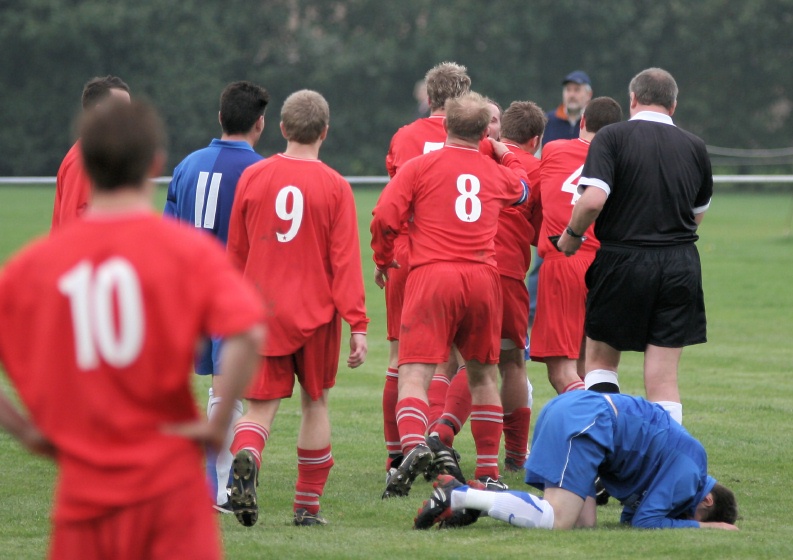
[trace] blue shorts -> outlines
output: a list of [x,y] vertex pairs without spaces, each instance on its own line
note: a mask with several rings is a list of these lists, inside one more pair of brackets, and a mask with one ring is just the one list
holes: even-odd
[[530,454],[525,466],[525,482],[542,490],[548,487],[559,487],[574,493],[583,499],[595,496],[595,480],[598,475],[598,469],[613,445],[614,423],[617,418],[612,407],[602,394],[581,390],[562,394],[549,402],[542,410],[536,422]]
[[222,339],[218,337],[213,337],[202,344],[201,348],[197,353],[194,362],[195,373],[199,375],[216,375],[220,373],[220,351],[222,344]]

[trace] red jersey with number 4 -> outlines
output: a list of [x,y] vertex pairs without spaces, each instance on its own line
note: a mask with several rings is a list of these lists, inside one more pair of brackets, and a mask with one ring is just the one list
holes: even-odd
[[494,239],[501,209],[512,204],[524,203],[528,195],[527,176],[517,157],[510,153],[505,154],[500,165],[474,148],[447,144],[443,149],[417,157],[406,163],[383,191],[373,213],[371,228],[375,264],[382,268],[393,261],[393,244],[402,223],[412,216],[409,223],[410,263],[411,269],[433,262],[471,262],[496,266]]
[[84,168],[79,140],[77,141],[67,153],[62,162],[56,177],[56,190],[54,202],[51,230],[54,230],[79,217],[86,211],[90,199],[91,189],[91,182]]
[[537,237],[542,221],[542,209],[540,203],[539,172],[540,160],[513,144],[505,142],[510,151],[518,158],[527,174],[531,190],[527,203],[519,206],[504,208],[499,217],[498,231],[495,238],[496,258],[500,275],[523,281],[531,263],[531,245],[537,243]]
[[[544,258],[560,254],[547,237],[562,234],[568,224],[573,210],[573,206],[580,196],[577,191],[578,183],[589,148],[590,142],[580,139],[558,140],[547,143],[543,148],[540,169],[540,177],[543,220],[538,243],[538,254]],[[580,251],[596,251],[600,245],[594,235],[594,226],[590,226],[584,234],[588,239],[581,244]]]
[[239,181],[232,210],[227,250],[233,262],[259,289],[265,304],[267,335],[262,353],[267,356],[290,355],[300,348],[316,329],[331,322],[337,312],[350,325],[352,332],[366,333],[367,322],[356,209],[351,187],[341,175],[319,160],[298,159],[279,154],[246,168]]
[[90,214],[36,243],[8,262],[0,278],[0,358],[33,421],[56,448],[59,475],[54,514],[56,520],[86,520],[104,515],[112,510],[160,496],[183,484],[185,477],[203,480],[203,450],[196,442],[164,433],[165,426],[199,419],[191,387],[193,360],[198,339],[207,335],[230,335],[248,330],[261,320],[261,306],[254,290],[245,283],[213,239],[145,211],[119,215]]

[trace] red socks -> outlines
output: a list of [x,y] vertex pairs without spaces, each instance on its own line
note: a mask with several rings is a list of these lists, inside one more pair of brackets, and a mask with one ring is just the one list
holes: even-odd
[[519,408],[508,414],[504,414],[503,421],[503,431],[505,442],[505,447],[506,457],[512,460],[513,464],[523,465],[528,455],[528,441],[531,413],[531,409],[527,407]]
[[427,419],[429,410],[429,404],[420,399],[411,397],[402,399],[397,403],[396,410],[396,416],[401,441],[402,453],[405,455],[417,445],[425,443],[425,434],[428,423]]
[[334,464],[331,452],[331,445],[322,449],[312,450],[297,448],[298,460],[298,475],[295,487],[295,495],[293,511],[302,508],[313,514],[317,514],[320,508],[319,499],[322,494],[331,469]]
[[579,380],[572,382],[563,388],[562,393],[565,393],[576,390],[585,390],[585,385],[584,381],[579,379]]
[[388,456],[386,464],[386,471],[390,468],[392,458],[402,455],[402,449],[396,417],[396,407],[398,399],[398,369],[389,367],[387,371],[382,400],[384,437]]
[[486,475],[495,480],[499,477],[498,456],[503,426],[503,407],[494,405],[473,405],[471,413],[471,430],[476,448],[477,456],[475,473],[474,477],[478,479]]
[[450,381],[445,375],[437,374],[433,376],[428,389],[429,413],[428,419],[430,426],[443,414],[445,405],[447,392],[450,385]]
[[471,398],[466,367],[461,367],[451,382],[446,395],[446,401],[444,411],[441,418],[445,422],[436,422],[431,431],[437,432],[442,442],[448,446],[452,446],[455,436],[461,429],[471,412]]
[[236,455],[240,450],[245,449],[249,451],[253,454],[257,468],[261,468],[262,455],[266,442],[269,437],[269,432],[262,426],[253,422],[242,422],[236,424],[234,428],[234,436],[230,448],[231,455]]

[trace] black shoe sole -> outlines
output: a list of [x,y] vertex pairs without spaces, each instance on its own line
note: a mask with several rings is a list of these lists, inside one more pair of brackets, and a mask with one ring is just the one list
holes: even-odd
[[232,485],[229,500],[232,509],[239,523],[247,527],[253,526],[258,521],[258,508],[256,490],[256,465],[250,453],[239,452],[234,458],[232,464]]

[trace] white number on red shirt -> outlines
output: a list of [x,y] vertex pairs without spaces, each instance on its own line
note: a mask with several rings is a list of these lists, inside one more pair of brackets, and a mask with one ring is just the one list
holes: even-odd
[[444,145],[444,142],[430,142],[426,141],[424,145],[423,152],[424,154],[441,149]]
[[96,369],[100,358],[110,365],[119,368],[129,365],[139,356],[144,338],[144,313],[140,285],[136,272],[130,263],[124,259],[116,257],[99,264],[96,268],[88,261],[82,261],[61,277],[58,285],[61,292],[69,298],[75,341],[76,360],[79,368],[83,370]]
[[573,194],[571,205],[574,205],[581,195],[578,192],[578,180],[580,179],[581,173],[583,169],[583,164],[567,178],[563,183],[561,189],[564,192],[568,192]]
[[[222,173],[213,173],[208,196],[206,194],[206,188],[209,176],[209,172],[200,172],[196,189],[194,226],[198,228],[203,227],[209,229],[213,229],[215,224],[218,196],[219,189],[222,177]],[[204,217],[202,226],[202,214]]]
[[[277,232],[276,235],[279,242],[288,242],[295,238],[302,222],[304,205],[303,195],[299,189],[293,186],[286,186],[280,190],[276,198],[275,207],[277,216],[282,220],[291,222],[289,229],[286,233]],[[287,210],[290,194],[292,199],[291,206],[291,210]]]
[[455,211],[459,219],[465,222],[474,222],[478,220],[481,215],[481,202],[476,196],[480,191],[480,181],[476,176],[469,174],[461,174],[457,180],[457,190],[461,194],[456,200],[455,207]]

